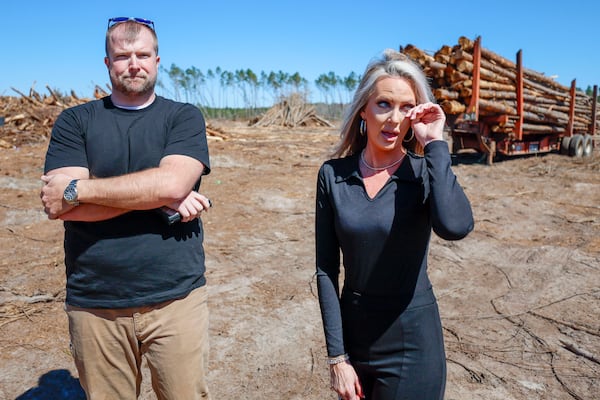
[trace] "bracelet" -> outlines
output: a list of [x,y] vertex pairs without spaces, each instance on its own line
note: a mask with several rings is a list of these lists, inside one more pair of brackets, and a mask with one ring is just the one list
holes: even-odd
[[345,362],[349,360],[349,358],[348,354],[344,354],[337,356],[328,358],[328,364],[330,365],[334,365]]

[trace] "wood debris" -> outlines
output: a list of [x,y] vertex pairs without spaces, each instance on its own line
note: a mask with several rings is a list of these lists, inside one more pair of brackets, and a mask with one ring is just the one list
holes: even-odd
[[[40,94],[32,87],[28,94],[11,87],[20,97],[12,96],[0,96],[0,148],[11,148],[18,147],[28,144],[44,142],[50,137],[55,120],[64,109],[107,96],[110,94],[99,86],[95,86],[94,99],[88,98],[79,98],[72,90],[70,95],[61,95],[47,85],[48,94]],[[223,140],[227,138],[224,132],[220,129],[207,124],[206,128],[207,136],[212,139]]]
[[207,124],[206,127],[206,134],[208,139],[212,139],[218,141],[227,140],[228,137],[222,129],[211,125],[212,124]]
[[284,98],[277,104],[271,108],[263,115],[259,118],[250,122],[250,125],[264,127],[272,126],[287,127],[291,128],[296,127],[333,127],[332,123],[317,115],[314,107],[306,102],[302,95],[296,93]]
[[12,88],[21,97],[7,96],[0,97],[0,117],[4,118],[4,123],[0,128],[0,148],[18,147],[28,143],[44,142],[50,135],[55,121],[60,112],[66,108],[87,102],[90,99],[83,99],[76,96],[73,92],[69,95],[65,96],[59,94],[46,85],[49,94],[41,95],[32,86],[28,95]]

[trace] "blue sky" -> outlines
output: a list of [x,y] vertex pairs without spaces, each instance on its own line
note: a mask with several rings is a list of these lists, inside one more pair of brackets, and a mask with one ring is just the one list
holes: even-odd
[[298,72],[311,83],[321,74],[332,71],[342,77],[353,71],[361,75],[367,63],[384,49],[410,44],[433,53],[443,45],[455,45],[461,35],[473,39],[480,35],[484,47],[514,61],[517,50],[522,49],[524,66],[557,78],[558,83],[568,86],[573,79],[577,79],[577,86],[584,89],[600,82],[600,37],[598,33],[600,2],[595,0],[558,2],[514,0],[492,1],[403,1],[399,0],[361,1],[225,1],[111,1],[62,1],[32,0],[27,2],[6,0],[0,3],[0,32],[2,55],[0,66],[0,96],[18,95],[10,87],[26,92],[34,85],[38,92],[47,94],[46,85],[64,92],[74,91],[80,96],[91,97],[96,84],[104,87],[109,81],[104,62],[104,36],[108,18],[116,16],[135,16],[154,20],[159,39],[161,62],[164,68],[174,64],[184,69],[193,66],[203,71],[220,67],[224,70],[251,69],[256,73],[273,71]]

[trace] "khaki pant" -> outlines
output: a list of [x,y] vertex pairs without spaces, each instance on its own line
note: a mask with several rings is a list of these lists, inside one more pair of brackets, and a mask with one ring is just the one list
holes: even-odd
[[89,400],[124,400],[135,399],[139,396],[142,376],[141,371],[142,355],[146,357],[152,380],[152,386],[159,400],[209,399],[206,377],[208,362],[208,319],[207,290],[205,286],[191,292],[187,297],[151,306],[122,309],[88,309],[66,305],[66,311],[68,316],[72,350],[80,381]]

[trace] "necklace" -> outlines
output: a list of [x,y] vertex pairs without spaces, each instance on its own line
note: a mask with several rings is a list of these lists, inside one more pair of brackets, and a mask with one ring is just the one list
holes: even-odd
[[363,148],[363,150],[360,154],[360,159],[364,166],[369,169],[373,171],[382,171],[392,167],[396,165],[402,161],[406,153],[403,153],[401,157],[393,163],[383,167],[374,167],[368,164],[364,158],[364,154],[365,150]]

